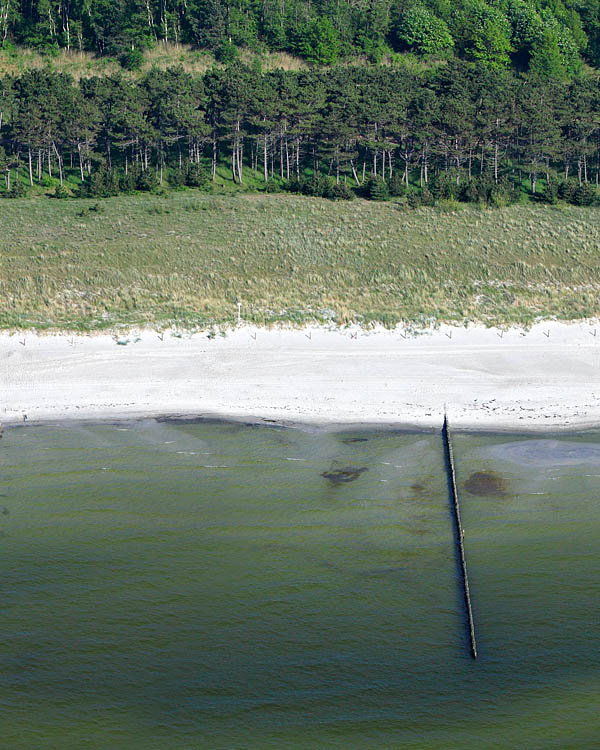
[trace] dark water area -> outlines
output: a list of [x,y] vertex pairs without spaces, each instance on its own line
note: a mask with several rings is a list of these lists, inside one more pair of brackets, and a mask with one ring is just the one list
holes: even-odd
[[12,750],[50,749],[308,748],[594,748],[598,745],[600,693],[598,535],[600,531],[600,434],[586,432],[549,440],[522,436],[454,434],[454,450],[480,659],[469,658],[440,435],[385,432],[327,433],[227,424],[175,424],[150,420],[138,423],[28,427],[6,430],[0,445],[0,543],[2,607],[0,702],[2,747]]

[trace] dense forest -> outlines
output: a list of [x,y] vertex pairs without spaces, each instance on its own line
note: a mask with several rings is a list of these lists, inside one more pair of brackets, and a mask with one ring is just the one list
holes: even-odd
[[52,49],[89,50],[101,55],[120,56],[126,66],[134,66],[142,52],[159,42],[188,43],[197,48],[212,50],[221,61],[231,61],[241,46],[256,51],[286,51],[317,64],[332,64],[349,56],[364,55],[371,62],[379,62],[384,56],[398,52],[411,52],[418,56],[455,57],[499,68],[512,66],[517,70],[567,77],[579,69],[583,61],[600,67],[600,0],[0,0],[0,44],[26,46],[52,53]]
[[67,74],[35,70],[0,80],[0,169],[6,174],[2,194],[12,196],[49,179],[60,181],[58,194],[64,194],[67,178],[80,195],[107,195],[168,185],[206,187],[215,176],[218,165],[229,164],[230,179],[241,186],[251,178],[269,190],[286,189],[317,195],[350,199],[356,191],[372,198],[416,192],[421,196],[510,201],[524,188],[537,196],[542,192],[551,202],[558,195],[583,203],[592,201],[599,180],[600,124],[598,117],[600,84],[596,78],[577,77],[571,83],[456,61],[436,70],[419,73],[383,66],[341,67],[329,71],[263,72],[236,64],[195,77],[178,68],[155,70],[135,81],[119,76],[94,77],[75,83]]

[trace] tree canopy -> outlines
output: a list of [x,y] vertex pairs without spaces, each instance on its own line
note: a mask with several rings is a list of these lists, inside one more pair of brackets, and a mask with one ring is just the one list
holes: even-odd
[[287,51],[317,65],[330,65],[348,56],[360,54],[377,63],[386,53],[411,52],[419,56],[454,56],[496,68],[512,67],[520,71],[535,70],[538,74],[566,77],[575,73],[584,61],[600,67],[600,0],[411,0],[285,0],[125,0],[0,0],[0,43],[5,46],[12,43],[48,51],[59,48],[93,51],[102,55],[120,56],[128,68],[140,63],[136,54],[161,41],[172,43],[186,42],[200,49],[211,49],[220,60],[231,61],[241,46],[257,51]]

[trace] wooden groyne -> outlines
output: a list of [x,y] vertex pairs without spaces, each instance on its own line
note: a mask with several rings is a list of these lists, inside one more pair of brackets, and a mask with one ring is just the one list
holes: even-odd
[[442,430],[442,435],[444,446],[445,460],[450,500],[453,511],[456,545],[459,558],[463,592],[471,654],[473,658],[477,659],[477,647],[469,584],[464,542],[464,533],[461,520],[459,499],[457,490],[453,451],[447,418],[445,414]]

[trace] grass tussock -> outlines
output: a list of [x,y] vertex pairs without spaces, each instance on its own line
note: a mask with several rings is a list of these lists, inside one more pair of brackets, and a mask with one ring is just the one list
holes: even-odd
[[492,325],[528,325],[542,316],[569,320],[600,316],[600,209],[570,207],[516,206],[496,211],[461,205],[457,210],[401,209],[394,204],[357,201],[349,203],[284,195],[209,195],[183,191],[162,196],[140,195],[97,201],[4,200],[0,213],[0,327],[9,328],[92,330],[139,325],[194,327],[235,323],[239,298],[244,320],[258,324],[322,322],[396,325],[400,322],[418,327],[433,323],[479,321]]

